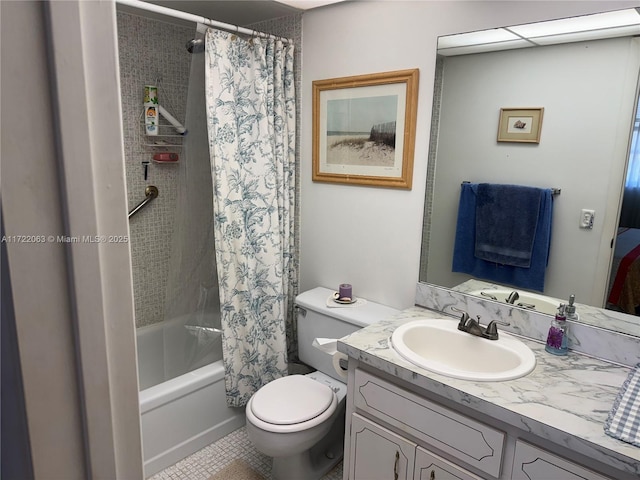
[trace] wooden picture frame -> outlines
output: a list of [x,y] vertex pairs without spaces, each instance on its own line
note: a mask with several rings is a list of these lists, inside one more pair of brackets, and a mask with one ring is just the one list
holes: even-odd
[[406,70],[313,81],[313,181],[411,189],[416,125],[419,69]]
[[544,108],[501,108],[500,113],[497,140],[499,142],[512,142],[539,143],[540,139]]

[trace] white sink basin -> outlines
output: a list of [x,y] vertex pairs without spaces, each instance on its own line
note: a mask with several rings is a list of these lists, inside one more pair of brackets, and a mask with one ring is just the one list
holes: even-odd
[[469,292],[469,294],[480,297],[484,299],[492,299],[488,296],[493,296],[500,302],[505,302],[509,296],[514,290],[518,292],[519,298],[514,302],[513,306],[519,306],[550,315],[556,315],[559,304],[568,302],[550,297],[529,292],[525,292],[514,289],[496,289],[486,288]]
[[401,357],[418,366],[434,372],[454,378],[478,381],[502,381],[514,379],[527,375],[535,368],[536,362],[534,353],[524,343],[512,336],[499,330],[499,340],[490,340],[459,331],[455,320],[428,319],[419,319],[402,325],[395,330],[391,339],[393,348]]

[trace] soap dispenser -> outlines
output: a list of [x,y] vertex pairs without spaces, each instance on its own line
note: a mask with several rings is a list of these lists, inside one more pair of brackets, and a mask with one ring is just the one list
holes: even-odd
[[565,313],[566,315],[566,319],[572,321],[579,321],[579,315],[576,311],[576,307],[574,304],[575,299],[575,295],[571,295],[569,299],[569,303],[566,307]]
[[555,355],[568,355],[567,329],[567,325],[565,313],[566,304],[560,304],[558,308],[558,312],[553,320],[549,329],[545,349],[548,352]]

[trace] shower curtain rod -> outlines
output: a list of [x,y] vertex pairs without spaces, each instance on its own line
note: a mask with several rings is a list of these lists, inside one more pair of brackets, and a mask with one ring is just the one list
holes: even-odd
[[290,40],[286,38],[273,35],[243,27],[209,19],[205,17],[180,11],[166,7],[149,3],[139,0],[114,0],[119,4],[144,10],[184,20],[196,23],[200,23],[209,26],[214,27],[233,32],[273,39],[289,42]]

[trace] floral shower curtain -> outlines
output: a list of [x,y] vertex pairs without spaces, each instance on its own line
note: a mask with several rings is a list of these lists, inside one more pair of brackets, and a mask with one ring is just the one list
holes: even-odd
[[206,34],[206,55],[205,82],[208,134],[214,193],[214,214],[215,244],[222,316],[223,348],[227,402],[231,406],[244,406],[255,391],[265,384],[287,374],[286,323],[294,258],[293,253],[295,181],[295,101],[293,63],[293,45],[279,40],[259,38],[244,39],[230,33],[209,29]]

